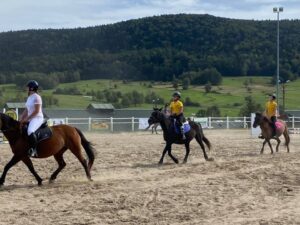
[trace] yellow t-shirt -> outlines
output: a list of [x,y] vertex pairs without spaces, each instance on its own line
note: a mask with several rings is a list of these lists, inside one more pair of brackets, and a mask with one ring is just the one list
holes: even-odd
[[174,114],[179,115],[181,112],[181,108],[183,108],[183,103],[179,100],[175,101],[172,101],[170,105],[171,113],[176,113]]
[[273,100],[272,101],[268,101],[266,104],[266,114],[268,118],[271,118],[272,116],[276,116],[277,103]]

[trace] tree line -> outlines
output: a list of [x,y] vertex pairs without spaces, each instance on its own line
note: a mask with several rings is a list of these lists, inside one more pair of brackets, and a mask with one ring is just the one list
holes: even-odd
[[[44,85],[56,82],[67,82],[73,79],[77,80],[96,79],[102,78],[140,80],[169,81],[176,79],[183,79],[187,82],[205,84],[209,82],[212,84],[221,82],[221,76],[245,76],[249,75],[272,76],[276,73],[276,21],[261,21],[228,19],[205,15],[180,14],[159,16],[127,21],[113,24],[86,28],[32,30],[0,33],[0,83],[16,82],[21,77],[36,73],[44,77],[47,81]],[[300,20],[283,20],[280,27],[281,37],[281,74],[285,80],[296,80],[300,73],[300,41]]]

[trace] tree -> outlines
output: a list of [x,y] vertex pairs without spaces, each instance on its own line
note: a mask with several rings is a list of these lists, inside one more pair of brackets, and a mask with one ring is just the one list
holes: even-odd
[[261,105],[257,103],[253,100],[252,96],[248,96],[246,97],[245,98],[245,102],[241,109],[240,110],[239,115],[242,116],[250,116],[251,114],[252,113],[257,112],[261,112],[263,110]]
[[207,116],[216,117],[220,117],[221,115],[220,108],[219,110],[218,106],[210,106],[212,107],[208,107],[207,110],[206,114]]
[[211,92],[212,88],[211,84],[209,81],[205,86],[204,88],[206,93],[207,93]]
[[144,98],[143,94],[138,92],[138,91],[135,90],[131,92],[132,98],[132,104],[133,102],[134,106],[138,106],[136,105],[141,104],[144,102]]
[[183,90],[188,90],[188,89],[190,85],[190,79],[188,78],[184,78],[182,81],[182,86]]

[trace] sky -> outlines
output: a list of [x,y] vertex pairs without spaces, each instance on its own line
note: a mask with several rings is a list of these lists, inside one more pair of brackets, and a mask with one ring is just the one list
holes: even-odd
[[94,26],[98,25],[107,24],[133,19],[168,14],[188,13],[197,14],[208,14],[221,17],[243,19],[266,20],[274,20],[278,17],[273,12],[273,7],[280,6],[284,7],[284,12],[280,13],[280,19],[300,19],[300,0],[0,0],[0,32],[31,29],[60,28],[70,28]]

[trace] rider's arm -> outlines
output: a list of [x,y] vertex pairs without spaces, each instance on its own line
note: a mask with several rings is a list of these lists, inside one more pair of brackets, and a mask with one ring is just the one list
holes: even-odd
[[35,104],[34,106],[34,110],[32,114],[28,116],[26,120],[28,121],[35,117],[39,112],[41,108],[41,104]]
[[20,117],[20,121],[22,121],[26,118],[28,113],[27,108],[25,108]]

